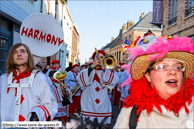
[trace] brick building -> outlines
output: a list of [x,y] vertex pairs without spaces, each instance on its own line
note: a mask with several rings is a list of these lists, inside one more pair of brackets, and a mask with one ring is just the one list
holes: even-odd
[[162,35],[169,36],[171,36],[176,35],[180,37],[185,36],[192,37],[190,38],[194,39],[194,0],[164,0],[163,3],[163,26]]

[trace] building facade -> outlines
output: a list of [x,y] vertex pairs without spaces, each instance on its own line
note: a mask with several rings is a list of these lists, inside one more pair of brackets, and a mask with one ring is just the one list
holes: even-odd
[[164,6],[163,11],[163,28],[162,35],[167,36],[171,36],[176,35],[179,37],[181,37],[186,36],[191,38],[194,39],[194,0],[164,0],[163,3]]
[[[37,13],[42,13],[47,14],[51,16],[56,19],[61,26],[63,30],[64,34],[64,41],[62,46],[60,50],[55,54],[49,57],[43,57],[41,60],[43,69],[47,64],[51,66],[51,62],[56,59],[60,60],[60,65],[63,69],[67,67],[67,63],[71,61],[71,54],[73,49],[74,51],[75,61],[77,60],[78,62],[78,57],[77,55],[79,46],[75,46],[80,44],[79,43],[79,34],[71,16],[67,3],[67,0],[27,0],[23,1],[17,0],[0,0],[0,37],[1,41],[0,52],[0,75],[6,71],[6,67],[5,64],[9,51],[9,50],[14,43],[16,43],[21,42],[20,35],[20,27],[22,23],[26,18],[32,14]],[[76,48],[72,48],[73,45]]]
[[152,18],[153,14],[154,13],[150,12],[147,14],[141,13],[140,18],[139,16],[139,20],[135,25],[134,22],[132,20],[127,22],[127,26],[126,24],[123,24],[122,29],[121,29],[119,34],[115,40],[104,47],[103,46],[102,50],[108,50],[110,54],[114,55],[117,59],[117,62],[122,62],[127,64],[128,62],[127,57],[128,59],[128,54],[127,56],[126,52],[121,51],[122,43],[123,45],[126,40],[130,41],[135,41],[139,36],[141,37],[149,30],[153,32],[156,36],[161,36],[161,33],[162,29],[160,24],[153,24],[152,22]]
[[20,35],[20,27],[23,21],[31,14],[36,13],[40,13],[41,11],[41,1],[31,0],[22,1],[4,0],[3,1],[1,0],[0,3],[0,37],[1,41],[0,52],[0,75],[6,71],[6,68],[5,63],[10,49],[12,45],[16,43],[21,42]]

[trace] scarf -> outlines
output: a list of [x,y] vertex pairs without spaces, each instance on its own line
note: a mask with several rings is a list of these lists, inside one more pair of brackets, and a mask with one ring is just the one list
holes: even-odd
[[58,81],[52,78],[50,78],[52,82],[56,83],[60,83]]
[[[13,74],[14,79],[13,77],[12,82],[13,84],[14,80],[18,80],[17,81],[16,83],[20,83],[20,79],[22,79],[30,76],[31,75],[31,71],[25,72],[27,71],[27,67],[23,72],[18,75],[17,76],[17,72],[15,68]],[[17,94],[17,88],[15,88],[15,97]],[[10,88],[8,88],[7,91],[8,94],[10,89]]]
[[57,69],[53,67],[50,68],[53,70],[57,70],[61,67],[59,67]]
[[162,109],[161,109],[160,105],[162,105],[167,109],[165,110],[174,111],[175,114],[179,113],[180,109],[183,107],[185,107],[185,111],[188,115],[189,111],[186,105],[187,101],[188,102],[188,106],[192,101],[192,96],[194,96],[194,87],[193,89],[194,80],[190,79],[187,80],[187,86],[183,85],[178,92],[166,100],[162,99],[158,94],[158,92],[155,87],[153,89],[149,87],[147,80],[144,78],[137,80],[133,80],[133,81],[130,85],[130,94],[127,98],[124,103],[125,104],[124,107],[131,107],[135,105],[137,109],[137,115],[139,115],[141,111],[142,110],[146,109],[149,114],[154,106],[162,113]]
[[72,69],[71,71],[76,74],[75,79],[77,77],[78,73],[76,72]]

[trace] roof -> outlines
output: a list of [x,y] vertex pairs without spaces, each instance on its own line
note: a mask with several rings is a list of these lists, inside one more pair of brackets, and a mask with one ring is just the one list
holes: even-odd
[[122,34],[124,34],[128,32],[136,27],[141,28],[147,28],[151,29],[149,28],[156,29],[161,29],[160,24],[156,24],[152,23],[153,16],[153,12],[150,12],[147,14],[141,19],[131,28],[127,31]]
[[115,40],[116,39],[113,40],[108,44],[101,49],[102,51],[103,49],[103,51],[111,46],[111,45]]
[[114,48],[116,46],[122,41],[122,37],[118,37],[118,39],[114,42],[115,43],[111,45],[110,48]]

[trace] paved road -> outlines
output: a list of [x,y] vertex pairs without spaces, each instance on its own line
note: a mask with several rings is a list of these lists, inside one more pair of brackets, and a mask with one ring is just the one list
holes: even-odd
[[110,126],[110,129],[112,129],[114,126],[116,122],[117,117],[120,112],[119,109],[119,101],[116,106],[115,104],[114,106],[113,101],[113,94],[112,97],[111,101],[112,107],[112,114],[113,114]]

